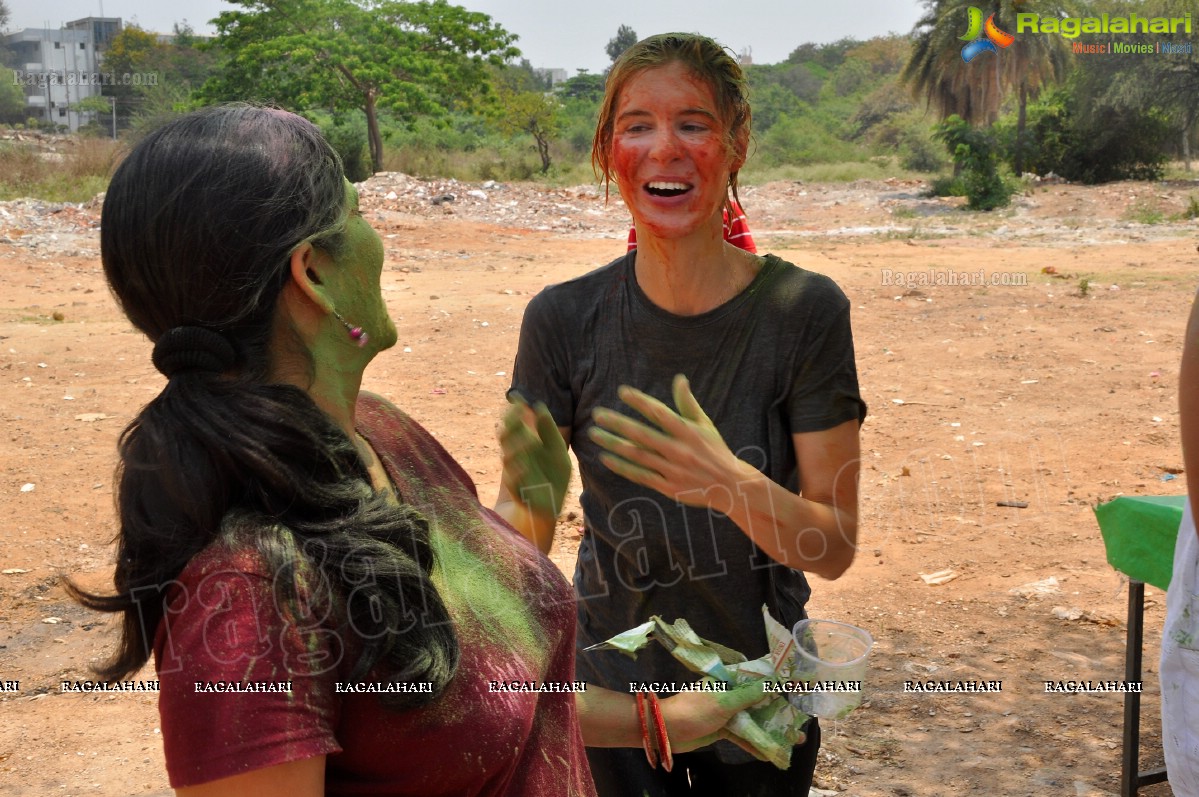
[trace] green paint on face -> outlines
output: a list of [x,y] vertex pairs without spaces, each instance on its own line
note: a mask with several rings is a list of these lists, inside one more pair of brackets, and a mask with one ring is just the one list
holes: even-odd
[[367,362],[378,352],[395,345],[398,331],[388,312],[382,296],[381,284],[384,250],[380,236],[360,213],[358,193],[351,183],[345,183],[347,212],[341,236],[343,241],[337,251],[322,251],[320,256],[332,258],[332,266],[322,269],[322,291],[337,313],[352,327],[360,328],[367,336],[367,343],[360,347],[341,321],[330,313],[326,322],[327,330],[312,343],[314,359],[336,372],[344,372],[349,379],[358,379]]

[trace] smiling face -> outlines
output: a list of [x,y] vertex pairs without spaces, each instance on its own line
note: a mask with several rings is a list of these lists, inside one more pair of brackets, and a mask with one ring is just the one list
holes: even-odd
[[721,211],[727,198],[730,173],[738,169],[744,159],[744,142],[738,142],[731,148],[710,85],[681,63],[676,62],[640,71],[625,83],[615,108],[610,161],[617,185],[637,224],[639,243],[646,236],[668,239],[683,238],[699,231],[721,237]]

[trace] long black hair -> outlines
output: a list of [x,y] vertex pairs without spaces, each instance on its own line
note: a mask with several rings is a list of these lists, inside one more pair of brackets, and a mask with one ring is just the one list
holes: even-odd
[[142,667],[149,658],[171,584],[192,557],[222,536],[250,544],[275,576],[276,597],[288,601],[327,594],[338,607],[339,623],[360,652],[348,677],[356,681],[378,664],[391,679],[433,682],[433,693],[409,693],[394,703],[411,706],[431,701],[454,675],[460,651],[444,604],[429,578],[434,561],[427,522],[417,511],[375,492],[352,440],[299,388],[272,382],[269,344],[277,325],[276,304],[289,275],[290,253],[304,240],[337,254],[347,210],[342,162],[310,122],[281,110],[236,105],[210,107],[174,120],[141,140],[117,169],[104,200],[101,231],[102,262],[111,289],[131,322],[156,343],[155,362],[169,377],[167,385],[122,432],[116,505],[120,521],[114,595],[98,595],[70,586],[75,597],[92,610],[123,613],[122,637],[113,659],[95,670],[103,678],[116,681]]

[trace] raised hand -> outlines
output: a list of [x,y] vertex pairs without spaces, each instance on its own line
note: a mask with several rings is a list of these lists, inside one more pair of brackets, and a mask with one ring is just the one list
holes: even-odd
[[499,437],[502,451],[503,473],[503,485],[513,499],[522,504],[532,513],[546,519],[555,519],[562,507],[571,472],[571,464],[566,445],[547,407],[541,401],[531,408],[520,396],[514,396],[502,422]]
[[596,424],[589,431],[590,438],[605,450],[600,460],[615,473],[685,504],[708,507],[721,512],[730,512],[739,480],[761,476],[758,472],[733,454],[692,393],[686,377],[678,374],[671,385],[676,410],[635,388],[623,386],[618,391],[619,398],[649,420],[652,426],[609,409],[599,408],[592,413]]

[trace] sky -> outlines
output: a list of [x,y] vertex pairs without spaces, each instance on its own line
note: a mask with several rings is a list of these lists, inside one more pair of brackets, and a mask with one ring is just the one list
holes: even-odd
[[[737,52],[751,51],[754,63],[765,64],[782,62],[800,43],[825,43],[848,37],[863,39],[892,32],[908,33],[922,12],[919,0],[586,0],[450,0],[457,5],[490,15],[495,22],[520,37],[517,46],[535,67],[565,68],[572,77],[580,67],[599,73],[610,63],[604,48],[622,24],[630,26],[641,37],[668,31],[698,32],[712,37]],[[114,16],[156,32],[170,32],[175,21],[185,20],[200,34],[214,32],[207,20],[235,7],[221,0],[52,0],[5,0],[10,10],[9,29],[58,27],[61,23],[88,16]]]

